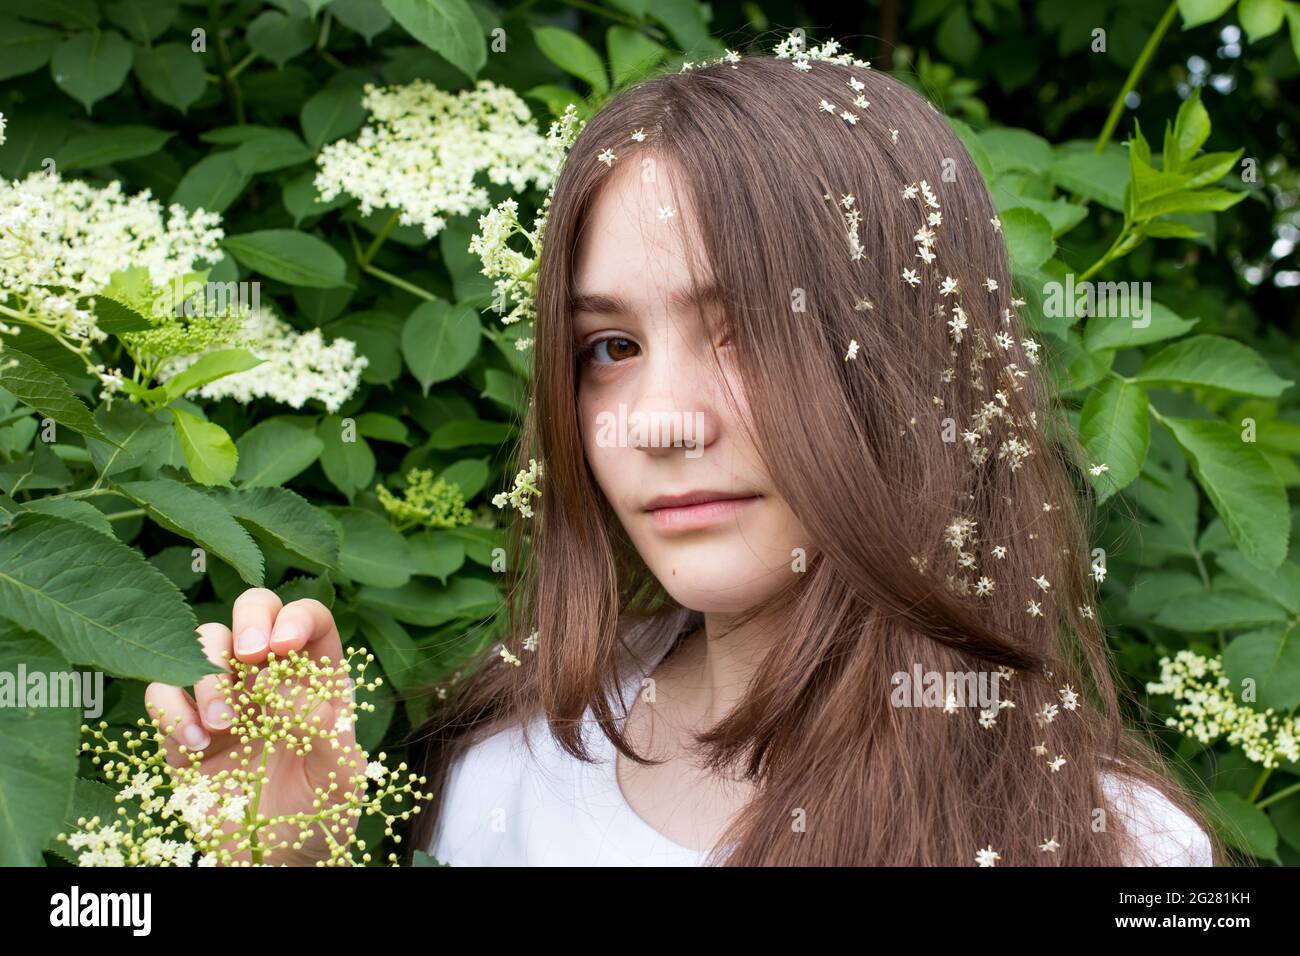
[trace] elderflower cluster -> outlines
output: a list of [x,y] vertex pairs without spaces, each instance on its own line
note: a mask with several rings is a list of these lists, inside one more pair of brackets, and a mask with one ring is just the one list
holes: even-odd
[[[375,690],[382,680],[364,681],[364,671],[374,654],[365,653],[353,679],[351,659],[362,652],[349,648],[339,663],[292,651],[282,658],[272,653],[263,666],[234,661],[225,697],[235,717],[226,739],[229,753],[199,752],[180,748],[185,764],[173,767],[165,758],[163,717],[137,721],[140,732],[125,731],[121,740],[107,738],[107,722],[81,728],[91,739],[81,745],[108,784],[115,785],[116,816],[111,820],[78,818],[76,830],[58,836],[75,853],[80,866],[157,866],[276,865],[291,853],[296,863],[311,858],[317,866],[366,866],[373,858],[355,826],[363,814],[383,816],[386,834],[399,842],[392,825],[421,811],[418,802],[429,797],[414,787],[426,783],[401,763],[390,770],[382,752],[374,761],[355,742],[355,710],[373,711],[375,705],[354,700],[354,687]],[[298,810],[266,805],[267,768],[294,759],[320,759],[322,749],[326,758],[338,757],[325,785],[316,785],[309,807]],[[390,804],[402,805],[411,799],[410,808],[390,809]],[[391,852],[387,861],[396,866],[398,856]],[[322,722],[321,710],[334,717]]]
[[[189,393],[208,399],[232,398],[242,404],[263,396],[299,409],[309,398],[321,401],[330,413],[336,412],[355,392],[368,359],[358,353],[355,342],[342,336],[326,343],[320,328],[300,332],[274,314],[270,308],[263,307],[247,313],[238,336],[222,347],[242,347],[265,361],[256,367],[214,380]],[[204,352],[174,357],[159,371],[159,380],[165,381],[192,365]]]
[[1207,657],[1182,649],[1172,658],[1162,656],[1160,680],[1146,683],[1147,693],[1168,695],[1174,698],[1176,715],[1166,718],[1166,725],[1204,744],[1211,744],[1223,736],[1230,745],[1240,746],[1247,758],[1268,768],[1275,768],[1283,761],[1300,761],[1300,717],[1280,715],[1271,708],[1260,711],[1236,700],[1220,657]]
[[201,210],[190,212],[175,203],[166,210],[146,190],[129,197],[116,180],[103,187],[42,172],[33,172],[21,181],[0,181],[0,299],[27,321],[88,351],[91,343],[105,340],[86,299],[107,286],[113,273],[134,266],[146,267],[154,284],[162,285],[193,270],[199,260],[215,263],[223,256],[218,244],[224,235],[219,215]]
[[321,149],[314,184],[325,202],[343,192],[359,200],[362,215],[383,208],[398,210],[401,225],[419,225],[430,239],[442,230],[449,215],[466,215],[489,208],[488,190],[475,177],[484,172],[491,183],[522,191],[530,184],[549,186],[554,165],[551,144],[542,136],[525,102],[512,90],[481,79],[473,89],[450,93],[420,79],[404,86],[379,87],[368,83],[362,103],[373,116],[354,141],[340,140]]
[[432,469],[411,468],[405,476],[406,486],[401,496],[395,495],[380,483],[375,489],[379,501],[399,532],[418,526],[433,528],[449,528],[470,524],[474,516],[465,506],[465,499],[458,485],[440,479],[434,480]]
[[839,51],[841,44],[835,40],[828,40],[821,45],[805,48],[805,41],[801,32],[796,31],[791,33],[773,49],[773,55],[780,59],[791,59],[795,69],[806,72],[811,68],[811,61],[817,60],[862,68],[870,68],[870,62]]
[[[471,238],[468,250],[481,258],[483,274],[494,281],[493,308],[501,317],[502,324],[512,324],[522,320],[531,321],[536,317],[535,302],[538,263],[540,259],[543,232],[560,166],[583,125],[573,104],[569,104],[560,118],[551,124],[547,134],[548,154],[553,164],[549,187],[530,230],[524,228],[518,217],[518,204],[512,197],[504,200],[479,218],[479,232]],[[513,248],[508,243],[516,235],[525,237],[529,247],[528,254]]]
[[534,459],[529,459],[529,469],[519,471],[514,480],[512,489],[508,492],[498,493],[491,501],[498,509],[510,506],[516,508],[523,517],[532,517],[534,513],[529,502],[532,496],[540,497],[542,493],[537,484],[543,475],[543,464]]

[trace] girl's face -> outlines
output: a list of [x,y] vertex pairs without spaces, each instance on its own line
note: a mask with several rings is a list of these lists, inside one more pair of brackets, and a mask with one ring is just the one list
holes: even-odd
[[728,333],[725,303],[692,283],[686,252],[694,247],[692,210],[685,189],[673,189],[675,168],[662,158],[616,160],[586,222],[576,262],[573,330],[580,357],[578,403],[585,451],[596,480],[646,564],[675,600],[696,611],[732,613],[748,608],[787,584],[807,537],[785,502],[774,492],[760,456],[739,423],[748,419],[748,409]]

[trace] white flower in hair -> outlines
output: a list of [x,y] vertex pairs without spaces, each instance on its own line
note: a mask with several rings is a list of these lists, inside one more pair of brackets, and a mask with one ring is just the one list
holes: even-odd
[[982,710],[980,714],[979,721],[980,725],[985,729],[991,729],[996,724],[997,708],[990,708],[992,709]]
[[1048,765],[1053,773],[1058,772],[1066,762],[1066,758],[1062,755],[1057,755],[1057,757],[1048,763]]
[[647,138],[643,128],[639,128],[630,134],[630,135],[633,140],[637,142],[642,142]]
[[989,222],[994,226],[994,231],[999,233],[1001,232],[1002,224],[1000,218],[996,217],[992,217]]
[[903,269],[902,276],[903,281],[914,287],[920,283],[920,278],[915,269]]
[[859,344],[855,339],[851,339],[849,344],[847,353],[845,356],[845,361],[856,359],[859,348]]
[[848,125],[855,125],[858,121],[858,116],[847,111],[841,111],[840,116]]
[[1045,703],[1038,714],[1037,718],[1040,726],[1050,723],[1054,720],[1058,713],[1058,709],[1056,705],[1051,703]]
[[986,288],[990,293],[998,290],[998,283],[993,278],[985,278],[985,284]]
[[1030,600],[1028,603],[1027,612],[1032,616],[1038,617],[1043,616],[1040,603]]
[[832,103],[824,99],[821,99],[820,104],[820,110],[834,115],[837,111],[837,107]]
[[999,560],[1004,558],[1007,553],[1007,548],[1001,544],[992,548],[992,554]]
[[1043,591],[1048,591],[1050,584],[1044,575],[1040,575],[1033,580]]
[[958,292],[959,281],[950,276],[946,276],[941,283],[939,291],[941,296],[947,296]]
[[674,216],[676,211],[672,206],[663,206],[658,208],[657,216],[660,221],[666,221]]
[[997,861],[1003,857],[989,845],[984,849],[977,851],[976,858],[977,865],[981,867],[994,867]]
[[1076,710],[1078,707],[1079,696],[1068,683],[1058,690],[1058,694],[1061,699],[1063,707],[1068,710]]
[[908,184],[901,192],[902,199],[909,199],[914,198],[917,194],[917,188],[915,184]]
[[1039,849],[1046,852],[1055,852],[1060,847],[1060,843],[1054,837],[1045,840],[1042,844],[1039,845]]
[[856,92],[860,92],[865,89],[865,85],[857,77],[852,77],[847,81],[847,85]]
[[597,157],[598,161],[604,163],[607,167],[611,167],[616,158],[615,154],[609,149],[607,148],[599,153]]
[[861,109],[869,108],[870,103],[863,95],[859,95],[852,100],[854,105]]
[[890,128],[890,132],[891,142],[895,144],[897,143],[899,130]]
[[1108,465],[1104,463],[1091,466],[1088,470],[1090,474],[1094,476],[1100,476],[1103,472],[1108,471]]

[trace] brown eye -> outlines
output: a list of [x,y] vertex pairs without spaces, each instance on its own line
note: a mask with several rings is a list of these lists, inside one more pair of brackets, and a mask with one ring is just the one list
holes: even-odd
[[630,339],[619,337],[612,337],[595,342],[589,350],[597,364],[612,364],[635,356],[639,351],[639,347]]

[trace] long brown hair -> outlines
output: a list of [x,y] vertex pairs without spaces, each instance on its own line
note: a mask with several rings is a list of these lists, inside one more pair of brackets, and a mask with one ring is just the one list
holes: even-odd
[[[629,623],[668,628],[676,605],[636,555],[585,462],[577,409],[571,302],[573,269],[586,215],[609,173],[597,155],[609,147],[623,164],[655,156],[673,161],[691,194],[702,249],[726,300],[755,439],[773,483],[811,540],[807,565],[783,591],[745,616],[773,615],[785,629],[731,714],[698,738],[698,760],[752,780],[756,794],[732,823],[708,862],[732,865],[972,865],[978,849],[993,847],[1004,865],[1113,865],[1139,858],[1099,786],[1099,773],[1118,769],[1155,787],[1206,830],[1220,859],[1218,838],[1150,745],[1123,721],[1095,597],[1087,532],[1094,504],[1080,464],[1086,460],[1047,386],[1034,344],[1016,311],[1006,249],[980,172],[943,117],[921,97],[885,73],[816,60],[802,72],[789,59],[749,56],[652,78],[612,100],[589,120],[567,157],[550,206],[538,282],[534,392],[518,455],[546,462],[538,514],[516,525],[513,554],[529,553],[510,581],[508,648],[523,661],[515,668],[487,650],[412,736],[433,801],[417,819],[412,848],[424,848],[432,836],[449,765],[475,739],[542,714],[560,746],[587,761],[580,721],[587,707],[625,758],[645,763],[618,731],[614,700]],[[893,676],[917,666],[944,674],[1012,668],[1008,706],[986,727],[978,708],[892,707]],[[937,204],[933,264],[922,261],[916,234],[936,205],[902,190],[924,179]],[[846,214],[857,208],[863,257],[851,257]],[[957,301],[967,318],[959,340],[948,322]],[[940,278],[956,279],[958,295],[941,295]],[[542,635],[534,652],[521,647],[534,630]]]

